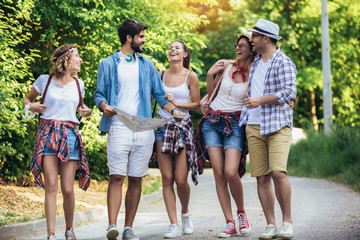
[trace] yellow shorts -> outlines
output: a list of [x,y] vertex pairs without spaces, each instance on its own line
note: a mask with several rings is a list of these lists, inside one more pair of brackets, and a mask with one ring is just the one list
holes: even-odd
[[290,148],[291,141],[292,135],[292,129],[287,126],[275,132],[265,135],[260,135],[260,125],[246,125],[246,134],[248,142],[250,161],[251,177],[257,177],[267,175],[274,171],[281,171],[286,173],[287,167],[287,161]]

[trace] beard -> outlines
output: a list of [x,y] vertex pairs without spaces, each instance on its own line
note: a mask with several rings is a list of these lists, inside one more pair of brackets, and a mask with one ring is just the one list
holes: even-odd
[[133,40],[132,39],[131,46],[131,48],[136,52],[141,53],[144,51],[140,48],[140,44],[138,44]]

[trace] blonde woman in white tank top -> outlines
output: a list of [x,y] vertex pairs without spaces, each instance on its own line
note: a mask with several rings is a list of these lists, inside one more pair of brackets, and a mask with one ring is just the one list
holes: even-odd
[[[175,41],[170,45],[168,52],[168,56],[170,63],[170,68],[160,73],[163,83],[163,87],[166,93],[165,97],[169,100],[182,112],[189,115],[180,122],[171,121],[163,127],[157,129],[155,136],[157,161],[162,175],[163,192],[163,196],[170,222],[171,223],[164,235],[165,238],[173,238],[181,235],[181,233],[186,234],[192,234],[194,230],[189,211],[190,187],[187,181],[189,169],[189,167],[192,171],[194,181],[197,170],[195,164],[197,160],[192,138],[193,134],[192,123],[190,119],[189,111],[193,111],[198,109],[200,104],[200,97],[199,82],[196,73],[189,70],[190,60],[190,53],[183,42]],[[179,228],[176,211],[176,197],[173,185],[174,180],[177,186],[177,192],[181,205],[182,232]],[[161,109],[159,112],[160,117],[167,118],[171,117],[168,112]],[[174,144],[175,148],[183,143],[183,149],[169,149],[171,140]],[[176,132],[175,137],[178,136],[175,140],[167,135]]]

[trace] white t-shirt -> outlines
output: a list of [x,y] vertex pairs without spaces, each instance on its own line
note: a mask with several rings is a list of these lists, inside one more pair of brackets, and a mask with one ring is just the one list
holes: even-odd
[[[251,97],[262,97],[265,87],[265,77],[268,70],[271,65],[271,61],[270,60],[264,64],[263,59],[260,59],[254,73],[251,84]],[[248,110],[249,116],[248,114],[248,119],[247,124],[250,125],[260,125],[261,121],[261,106],[259,106],[259,107],[251,109]]]
[[[44,103],[47,107],[43,114],[42,113],[41,118],[51,120],[69,121],[75,123],[79,124],[79,120],[76,116],[76,110],[78,106],[79,102],[79,96],[77,86],[75,80],[72,81],[63,86],[59,85],[55,80],[51,79],[48,89],[46,94]],[[33,84],[33,86],[37,92],[43,95],[49,76],[50,75],[40,75],[37,79]],[[85,95],[84,82],[78,78],[82,97]]]
[[229,65],[225,71],[219,90],[215,98],[209,106],[214,110],[220,110],[223,112],[230,112],[241,111],[243,107],[243,101],[245,97],[247,89],[248,84],[247,82],[243,83],[235,83],[229,76],[229,72],[233,64],[229,64]]
[[[140,101],[139,96],[139,62],[136,57],[130,62],[126,62],[126,56],[120,50],[119,53],[121,60],[117,67],[118,85],[118,96],[117,100],[116,107],[123,111],[127,113],[135,116],[137,115]],[[111,124],[116,124],[123,125],[123,123],[114,116],[111,120]]]

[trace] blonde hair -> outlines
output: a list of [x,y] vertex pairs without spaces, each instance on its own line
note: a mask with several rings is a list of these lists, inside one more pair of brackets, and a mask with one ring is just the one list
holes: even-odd
[[[71,66],[69,63],[70,57],[71,59],[71,53],[74,51],[68,51],[77,47],[77,45],[75,44],[65,44],[55,50],[51,58],[51,62],[53,63],[53,66],[51,70],[50,69],[50,74],[55,76],[57,78],[64,76],[71,68]],[[76,73],[74,73],[73,76],[76,76]]]

